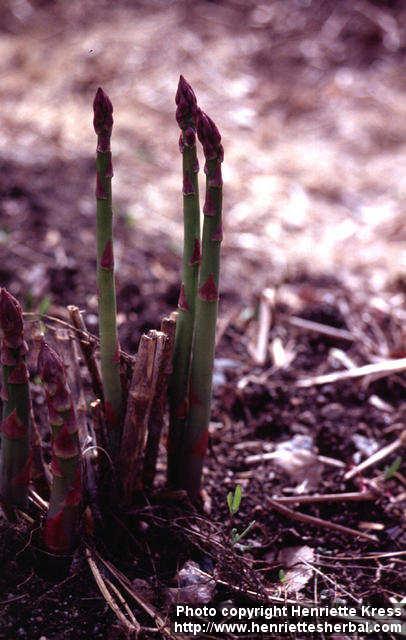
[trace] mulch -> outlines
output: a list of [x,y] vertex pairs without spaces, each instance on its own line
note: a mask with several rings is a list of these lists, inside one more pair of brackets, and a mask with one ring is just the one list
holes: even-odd
[[[304,330],[288,322],[291,315],[349,332],[359,312],[359,295],[332,278],[314,278],[302,273],[279,286],[268,336],[269,353],[264,364],[255,364],[251,353],[258,336],[258,316],[255,298],[225,314],[216,362],[214,396],[209,453],[204,472],[204,512],[198,516],[184,498],[164,493],[164,445],[159,466],[157,493],[140,497],[139,504],[123,518],[123,528],[114,541],[90,541],[131,580],[140,580],[143,589],[149,586],[148,596],[164,617],[168,610],[168,589],[176,588],[178,570],[191,559],[203,570],[219,579],[210,602],[215,604],[228,598],[237,603],[268,593],[284,594],[278,551],[305,544],[314,551],[314,565],[318,570],[294,598],[313,602],[316,597],[324,603],[348,600],[348,592],[353,598],[374,604],[390,603],[390,598],[399,598],[405,585],[402,558],[394,555],[405,548],[404,514],[405,480],[400,469],[386,481],[383,475],[399,455],[398,451],[347,482],[343,472],[399,436],[404,426],[404,373],[375,380],[354,380],[304,388],[296,385],[298,380],[344,367],[333,356],[344,355],[357,365],[366,364],[371,335],[380,333],[377,347],[399,355],[399,320],[364,301],[363,316],[372,316],[363,341],[362,334],[351,342]],[[3,638],[116,638],[121,633],[114,616],[97,588],[84,558],[83,548],[78,549],[69,575],[59,582],[50,582],[38,575],[32,555],[33,533],[22,519],[15,528],[2,521],[1,549],[2,575],[0,579]],[[294,521],[273,510],[268,498],[311,493],[339,493],[365,490],[374,487],[376,500],[363,502],[337,502],[291,506],[301,512],[376,536],[376,543]],[[243,489],[242,507],[231,524],[225,495],[239,483]],[[293,456],[284,466],[273,460],[261,460],[261,455],[278,448],[283,442]],[[255,521],[242,547],[230,548],[229,538],[232,525],[241,532],[251,521]],[[142,313],[135,321],[129,300],[124,326],[131,326],[130,336],[146,328]],[[282,344],[287,364],[276,366],[272,354],[276,343]],[[146,630],[154,625],[142,609],[136,606],[133,612]],[[162,314],[172,307],[159,301],[159,293],[154,301]],[[342,467],[321,463],[317,455],[340,462]],[[304,449],[315,459],[300,459]],[[127,350],[133,345],[133,337],[122,344]],[[151,631],[144,631],[144,637],[161,637]]]

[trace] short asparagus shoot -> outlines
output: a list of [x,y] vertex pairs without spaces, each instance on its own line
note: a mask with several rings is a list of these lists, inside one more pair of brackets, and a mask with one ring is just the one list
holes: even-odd
[[25,359],[28,348],[23,336],[23,319],[22,312],[19,302],[3,287],[0,291],[0,325],[3,336],[1,344],[1,362],[3,370],[3,386],[2,390],[3,412],[1,427],[1,472],[0,495],[6,507],[24,507],[27,501],[31,462],[30,449],[30,408],[29,377]]
[[53,554],[62,555],[70,553],[74,547],[78,524],[80,504],[82,499],[82,474],[76,414],[67,382],[64,364],[56,352],[43,341],[38,358],[38,370],[44,385],[52,434],[52,451],[51,472],[53,476],[49,509],[43,532],[44,543],[47,550]]

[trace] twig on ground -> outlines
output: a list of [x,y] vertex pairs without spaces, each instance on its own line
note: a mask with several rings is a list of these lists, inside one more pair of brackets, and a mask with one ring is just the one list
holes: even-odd
[[[280,457],[281,453],[281,450],[276,450],[274,451],[261,453],[259,454],[254,454],[245,458],[245,464],[249,465],[271,460]],[[315,454],[314,459],[324,464],[340,468],[344,468],[346,465],[342,461],[324,456],[316,455]]]
[[257,337],[256,344],[249,344],[248,349],[249,353],[256,364],[263,365],[268,358],[268,353],[269,335],[272,319],[272,310],[275,300],[275,291],[272,289],[266,289],[262,292],[259,305]]
[[356,363],[350,358],[346,352],[338,348],[333,348],[329,350],[328,358],[330,362],[331,360],[334,364],[338,363],[342,365],[347,369],[352,369],[357,367]]
[[[244,589],[236,585],[234,585],[230,582],[219,578],[215,578],[211,575],[199,569],[198,572],[201,576],[206,578],[210,580],[215,580],[217,585],[221,585],[226,587],[234,592],[247,597],[248,599],[263,600],[274,602],[277,602],[289,604],[297,604],[297,601],[289,599],[285,597],[274,596],[269,594],[269,589],[267,589],[265,594],[261,594],[260,592],[256,592],[250,589]],[[305,604],[314,604],[310,601],[301,601]]]
[[323,528],[341,532],[342,533],[353,537],[357,537],[372,542],[378,542],[376,537],[342,525],[321,519],[317,517],[301,513],[293,510],[268,497],[267,503],[271,508],[292,520],[309,524],[318,528]]
[[[135,638],[141,628],[132,613],[130,621],[123,613],[108,589],[106,583],[101,574],[95,562],[92,557],[90,550],[86,548],[86,558],[92,573],[99,589],[109,606],[114,612],[118,619],[130,634]],[[125,602],[124,598],[120,595],[120,602]],[[114,592],[117,596],[117,591],[115,588]]]
[[368,491],[364,491],[361,492],[329,494],[313,495],[301,495],[285,497],[274,497],[271,499],[280,504],[284,505],[293,504],[306,504],[321,503],[325,502],[329,503],[334,502],[346,502],[373,501],[378,497],[375,493]]
[[177,634],[176,638],[171,632],[170,627],[158,613],[154,607],[136,592],[127,578],[108,561],[103,558],[96,552],[98,558],[117,580],[120,584],[134,600],[153,620],[161,633],[172,640],[181,639],[185,637]]
[[[373,552],[369,553],[359,556],[349,556],[337,554],[334,557],[335,560],[351,561],[358,560],[364,560],[375,559],[396,557],[406,555],[406,550],[402,551],[378,552]],[[317,555],[321,558],[325,558],[331,560],[331,556],[324,555],[320,553]]]
[[324,573],[319,569],[304,559],[300,561],[305,565],[312,569],[315,573],[321,576],[330,583],[334,585],[335,589],[338,589],[344,594],[358,604],[361,604],[362,601],[356,598],[348,591],[329,576]]
[[111,590],[115,595],[120,604],[125,610],[130,620],[134,626],[140,628],[140,626],[129,606],[119,590],[117,588],[108,578],[105,578],[105,582]]
[[379,410],[384,412],[391,413],[394,411],[394,407],[375,394],[372,394],[368,399],[369,404],[370,404]]
[[327,465],[339,468],[343,468],[345,467],[345,463],[340,460],[333,458],[321,455],[318,455],[317,458],[318,461]]
[[[329,360],[342,364],[345,368],[349,370],[353,369],[357,366],[347,353],[337,348],[332,348],[329,353]],[[394,407],[381,399],[377,394],[373,394],[368,398],[368,402],[380,410],[390,412],[394,412]],[[366,380],[371,381],[367,377]]]
[[298,387],[307,387],[315,385],[320,385],[327,384],[342,380],[363,377],[376,374],[382,377],[386,376],[406,370],[406,358],[387,360],[354,368],[349,370],[334,372],[327,374],[299,380],[295,383]]
[[331,326],[308,320],[294,316],[288,317],[288,323],[292,326],[303,330],[341,340],[352,342],[354,341],[354,336],[349,331]]
[[344,475],[344,479],[348,480],[352,478],[371,466],[382,460],[386,457],[394,452],[398,449],[406,444],[406,430],[404,430],[400,437],[390,444],[384,447],[373,454],[371,456],[355,467],[351,469]]

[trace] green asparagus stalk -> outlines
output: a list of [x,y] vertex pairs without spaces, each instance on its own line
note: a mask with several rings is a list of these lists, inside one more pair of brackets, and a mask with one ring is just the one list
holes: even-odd
[[199,497],[203,461],[207,446],[210,415],[216,324],[218,311],[220,256],[220,246],[222,239],[222,181],[221,164],[223,160],[223,150],[220,133],[212,120],[203,111],[197,110],[196,121],[198,138],[202,144],[205,157],[206,189],[204,209],[204,219],[202,239],[202,260],[200,268],[196,308],[195,332],[192,356],[189,407],[184,445],[184,459],[180,467],[181,479],[180,485],[186,490],[193,501]]
[[97,175],[96,191],[97,207],[97,278],[99,301],[99,313],[101,368],[102,379],[104,394],[104,405],[107,421],[110,427],[110,434],[111,446],[113,455],[118,453],[120,438],[120,426],[122,414],[122,391],[120,377],[120,362],[116,320],[116,298],[114,272],[112,195],[111,180],[113,175],[110,142],[113,123],[113,108],[110,100],[101,88],[97,89],[93,105],[94,111],[94,128],[98,138],[96,163]]
[[74,546],[78,523],[80,506],[82,498],[82,475],[77,420],[69,388],[67,384],[64,364],[56,352],[43,342],[38,358],[38,371],[44,385],[52,434],[52,451],[51,472],[53,476],[49,509],[43,532],[43,538],[46,549],[53,554],[64,555],[72,551]]
[[0,324],[3,334],[1,346],[1,362],[3,370],[3,420],[1,424],[1,437],[2,441],[1,456],[0,494],[5,505],[9,507],[16,506],[23,507],[27,499],[31,465],[30,442],[30,410],[29,377],[25,359],[28,348],[24,340],[22,311],[18,301],[3,287],[0,291]]
[[195,112],[197,108],[196,97],[190,84],[180,75],[176,98],[176,119],[181,130],[179,145],[182,156],[183,180],[183,206],[184,236],[182,281],[178,305],[179,312],[177,322],[173,358],[173,369],[169,386],[170,422],[168,446],[168,483],[175,486],[178,484],[177,476],[179,469],[180,455],[188,407],[188,393],[192,344],[194,331],[195,311],[199,265],[201,260],[200,237],[200,213],[198,183],[198,173],[199,167],[196,150]]

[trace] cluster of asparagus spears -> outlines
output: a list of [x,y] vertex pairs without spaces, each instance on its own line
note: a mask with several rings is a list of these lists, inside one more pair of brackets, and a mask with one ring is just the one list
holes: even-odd
[[[1,361],[3,369],[3,384],[2,391],[3,407],[0,490],[2,502],[8,513],[16,507],[22,508],[26,506],[30,481],[45,473],[42,459],[39,468],[35,460],[35,448],[32,443],[34,428],[29,385],[29,376],[25,358],[29,347],[24,339],[22,310],[18,302],[4,287],[0,292],[0,324],[3,335],[1,347]],[[82,492],[81,464],[76,414],[66,380],[65,368],[57,353],[43,341],[38,355],[38,370],[44,386],[52,435],[52,458],[50,469],[53,478],[49,509],[43,531],[43,537],[46,548],[53,553],[64,554],[70,550],[74,541]]]
[[[102,451],[97,467],[97,477],[102,491],[111,476],[115,479],[106,496],[129,504],[137,490],[150,488],[153,483],[167,396],[169,400],[168,484],[172,487],[185,489],[194,501],[199,495],[203,460],[207,444],[218,299],[222,196],[221,164],[223,156],[220,134],[212,120],[199,108],[192,88],[181,75],[176,96],[176,118],[181,130],[180,145],[183,161],[183,195],[184,239],[183,268],[176,324],[173,316],[163,319],[161,329],[142,336],[129,381],[118,340],[114,264],[112,189],[111,185],[113,174],[110,144],[113,124],[113,107],[106,93],[99,87],[94,100],[94,128],[97,135],[96,171],[97,233],[97,280],[99,303],[100,371],[83,321],[76,307],[68,307],[84,360],[89,369],[95,400],[91,405],[97,447]],[[41,534],[46,551],[58,556],[70,553],[74,547],[83,504],[85,465],[82,453],[83,444],[78,432],[77,408],[67,381],[66,367],[60,356],[42,338],[36,371],[42,380],[48,411],[53,456],[48,470],[42,459],[42,449],[31,405],[28,368],[25,361],[28,349],[24,336],[23,314],[19,302],[3,287],[0,291],[1,362],[3,370],[2,401],[0,498],[7,515],[26,506],[31,483],[49,504]],[[203,231],[201,235],[196,134],[203,147],[205,158],[206,188]],[[106,457],[114,473],[106,472]],[[48,481],[49,470],[52,476],[51,487]]]
[[[168,479],[175,487],[186,489],[191,498],[196,499],[199,494],[203,462],[208,440],[216,325],[219,294],[220,245],[222,240],[222,181],[221,164],[223,160],[223,150],[220,133],[211,118],[198,107],[196,97],[190,85],[181,75],[176,96],[176,118],[181,131],[179,144],[183,159],[183,197],[184,237],[182,282],[178,305],[178,314],[171,383],[169,388],[170,420],[168,462]],[[203,148],[205,158],[206,190],[203,210],[204,220],[202,236],[200,230],[200,209],[198,183],[199,166],[196,145],[196,134]]]

